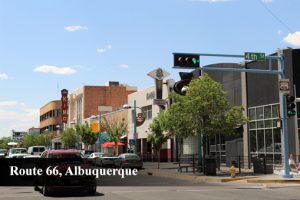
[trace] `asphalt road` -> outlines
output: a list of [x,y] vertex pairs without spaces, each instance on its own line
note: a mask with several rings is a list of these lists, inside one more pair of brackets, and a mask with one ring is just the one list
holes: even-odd
[[[74,189],[58,191],[54,192],[51,197],[45,197],[38,191],[34,191],[32,187],[0,187],[0,200],[9,200],[18,199],[27,200],[50,199],[55,199],[55,198],[72,200],[73,199],[86,199],[109,200],[155,200],[159,199],[172,200],[197,200],[201,199],[206,200],[224,200],[228,199],[233,200],[235,199],[240,200],[256,200],[254,199],[275,200],[279,199],[286,200],[300,200],[300,192],[299,194],[300,185],[281,185],[275,184],[271,185],[255,184],[247,184],[238,182],[230,183],[193,183],[189,181],[178,180],[170,178],[148,176],[144,178],[144,181],[151,182],[150,185],[154,185],[163,182],[170,185],[168,186],[142,186],[118,187],[105,187],[97,186],[97,194],[93,196],[88,196],[86,193],[74,190]],[[180,181],[182,185],[188,185],[186,186],[178,186],[178,181]]]

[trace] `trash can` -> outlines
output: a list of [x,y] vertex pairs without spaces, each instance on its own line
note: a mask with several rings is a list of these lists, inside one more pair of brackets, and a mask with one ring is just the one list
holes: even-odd
[[216,174],[216,159],[212,157],[208,157],[210,158],[205,158],[204,169],[204,174],[206,175],[210,175],[215,176]]

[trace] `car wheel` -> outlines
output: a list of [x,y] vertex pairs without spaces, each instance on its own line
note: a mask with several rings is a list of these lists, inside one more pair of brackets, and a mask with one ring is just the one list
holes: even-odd
[[49,191],[46,185],[45,184],[42,188],[42,193],[44,196],[48,196],[49,195]]
[[97,187],[98,186],[91,186],[88,190],[88,194],[91,195],[95,195]]

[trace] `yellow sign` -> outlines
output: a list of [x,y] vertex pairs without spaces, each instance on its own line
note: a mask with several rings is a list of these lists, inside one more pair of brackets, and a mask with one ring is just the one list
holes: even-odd
[[94,121],[96,122],[92,122],[91,125],[91,131],[94,133],[99,133],[99,126],[98,122]]

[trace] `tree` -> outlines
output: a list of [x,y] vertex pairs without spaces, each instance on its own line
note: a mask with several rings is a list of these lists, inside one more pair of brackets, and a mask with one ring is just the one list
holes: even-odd
[[127,127],[128,125],[124,118],[123,117],[121,121],[117,120],[111,120],[109,123],[104,117],[105,124],[106,122],[106,127],[107,131],[109,134],[108,140],[109,142],[113,142],[115,143],[114,148],[114,154],[118,155],[118,141],[119,141],[121,136],[125,134],[127,131]]
[[222,89],[222,85],[210,78],[207,74],[203,74],[199,79],[195,79],[190,82],[189,87],[185,96],[180,96],[176,94],[172,94],[171,98],[174,98],[175,102],[167,111],[166,118],[167,118],[165,127],[169,130],[174,132],[177,136],[182,137],[195,136],[201,133],[203,137],[203,154],[206,155],[207,151],[206,145],[208,140],[208,136],[212,136],[218,134],[236,134],[235,130],[247,122],[247,118],[243,116],[243,106],[238,106],[230,107],[228,101],[226,92]]
[[36,145],[45,146],[51,146],[51,139],[50,132],[44,132],[42,133],[38,135],[37,134]]
[[25,136],[23,142],[23,146],[27,148],[31,146],[36,146],[37,144],[37,142],[38,136],[29,134]]
[[12,138],[10,137],[2,137],[0,140],[0,148],[3,149],[7,149],[8,147],[8,143],[12,141]]
[[159,169],[160,155],[160,151],[162,147],[162,145],[166,142],[168,138],[163,133],[164,125],[165,123],[165,119],[164,112],[160,112],[157,117],[154,118],[152,122],[149,126],[150,134],[148,134],[147,138],[147,142],[149,142],[152,144],[152,148],[157,152],[158,152],[158,167]]
[[91,145],[95,144],[95,142],[96,142],[98,138],[98,134],[93,133],[91,130],[90,126],[86,123],[87,124],[83,124],[77,125],[75,126],[76,132],[81,138],[82,142],[87,145],[88,145],[88,150],[90,146]]
[[65,146],[66,147],[70,148],[75,147],[80,138],[78,134],[77,134],[75,129],[73,128],[66,128],[63,132],[61,136],[61,140],[62,140]]

